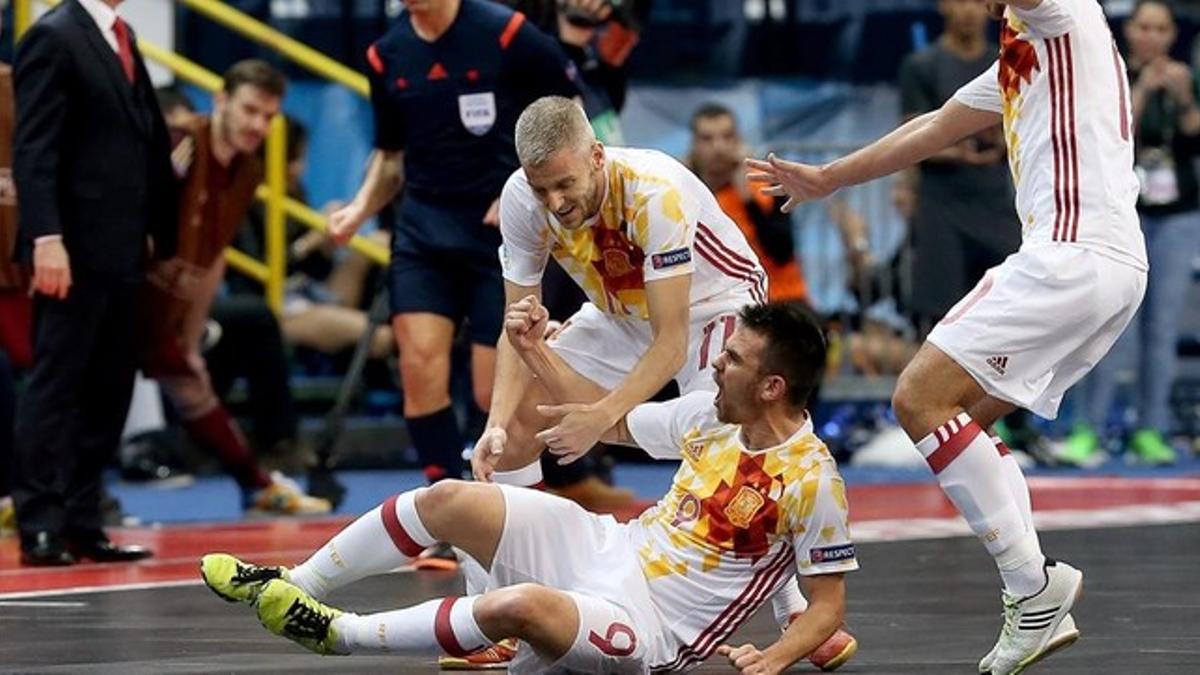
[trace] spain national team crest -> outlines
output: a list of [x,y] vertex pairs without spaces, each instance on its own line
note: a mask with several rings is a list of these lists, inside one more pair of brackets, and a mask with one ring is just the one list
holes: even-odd
[[481,136],[489,132],[495,123],[497,116],[497,108],[494,94],[490,92],[460,95],[458,101],[461,122],[468,131],[474,135]]
[[749,526],[754,516],[765,503],[764,498],[756,489],[743,485],[724,511],[730,523],[739,528],[745,528]]

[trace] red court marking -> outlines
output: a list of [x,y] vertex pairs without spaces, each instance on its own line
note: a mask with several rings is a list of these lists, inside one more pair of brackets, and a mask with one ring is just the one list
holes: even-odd
[[[110,530],[111,537],[118,543],[139,543],[152,547],[157,557],[137,564],[106,564],[84,563],[68,568],[27,568],[20,565],[17,538],[0,539],[0,599],[10,594],[121,587],[131,585],[173,585],[199,581],[198,560],[206,552],[225,551],[267,564],[296,564],[345,526],[349,518],[318,519],[284,519],[262,522]],[[1112,523],[1166,522],[1158,518],[1173,505],[1186,506],[1187,513],[1200,513],[1200,477],[1168,478],[1113,478],[1031,477],[1033,503],[1040,519],[1057,529],[1067,527],[1107,526]],[[966,534],[965,524],[934,482],[911,484],[857,485],[849,487],[852,523],[857,524],[863,540],[925,538],[929,536]],[[635,517],[649,503],[616,514],[621,521]],[[1088,516],[1106,512],[1120,515],[1107,521]],[[921,526],[900,527],[906,519]]]

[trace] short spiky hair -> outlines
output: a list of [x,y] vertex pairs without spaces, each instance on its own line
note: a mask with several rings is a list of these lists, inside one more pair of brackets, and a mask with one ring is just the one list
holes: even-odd
[[241,85],[252,85],[273,96],[282,98],[286,91],[287,79],[280,71],[265,61],[257,59],[247,59],[234,63],[224,74],[223,91],[228,95],[232,96]]
[[740,325],[764,337],[768,343],[761,357],[760,375],[780,375],[788,385],[788,402],[795,407],[805,407],[821,380],[826,364],[826,342],[823,329],[809,310],[800,303],[790,302],[775,302],[761,305],[748,305],[739,310]]
[[560,149],[573,146],[580,147],[589,145],[596,140],[594,132],[582,108],[573,100],[558,96],[548,96],[537,99],[523,111],[516,124],[515,145],[521,166],[538,166]]

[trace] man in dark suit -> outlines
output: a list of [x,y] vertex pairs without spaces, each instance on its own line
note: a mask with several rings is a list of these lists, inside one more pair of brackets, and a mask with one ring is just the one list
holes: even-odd
[[14,487],[23,563],[31,565],[67,565],[82,557],[104,562],[135,560],[151,555],[144,547],[117,547],[104,535],[99,507],[101,471],[114,454],[127,411],[135,369],[134,336],[137,291],[149,255],[169,256],[173,250],[177,187],[169,156],[169,138],[132,31],[115,13],[122,0],[68,0],[42,17],[19,43],[15,64],[16,118],[14,173],[22,204],[17,255],[34,266],[34,367],[18,413],[17,452]]

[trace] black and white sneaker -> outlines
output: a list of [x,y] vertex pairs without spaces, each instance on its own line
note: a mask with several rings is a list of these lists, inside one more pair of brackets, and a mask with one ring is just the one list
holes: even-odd
[[1022,672],[1029,666],[1076,641],[1080,634],[1069,612],[1082,591],[1082,573],[1068,564],[1047,558],[1045,569],[1047,581],[1043,589],[1034,595],[1021,598],[1002,590],[1004,623],[998,642],[979,664],[980,672],[995,675],[1015,675]]

